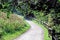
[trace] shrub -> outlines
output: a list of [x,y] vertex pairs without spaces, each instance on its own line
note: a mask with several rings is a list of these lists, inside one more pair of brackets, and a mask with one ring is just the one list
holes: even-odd
[[2,38],[3,32],[2,28],[0,28],[0,38]]
[[26,25],[27,26],[24,21],[24,20],[20,18],[15,14],[10,14],[9,19],[7,18],[7,14],[5,13],[1,13],[0,18],[0,26],[4,31],[4,33],[14,33],[16,31],[22,30],[22,27],[23,29]]
[[52,28],[55,29],[56,32],[60,33],[60,25],[56,25]]

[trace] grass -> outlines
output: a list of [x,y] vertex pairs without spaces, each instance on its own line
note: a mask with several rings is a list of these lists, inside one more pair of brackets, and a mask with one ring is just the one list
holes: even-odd
[[10,14],[8,19],[7,17],[7,13],[1,12],[0,13],[0,33],[1,37],[0,40],[12,40],[19,36],[25,32],[30,28],[30,25],[21,17],[19,17],[15,14]]
[[21,31],[16,31],[16,32],[12,34],[8,34],[3,36],[4,40],[12,40],[18,37],[18,36],[22,36],[20,35],[27,31],[30,27],[27,27],[25,28]]
[[36,22],[38,21],[33,20],[33,22],[34,22],[40,26],[44,31],[44,40],[52,40],[51,37],[49,39],[48,34],[48,29],[46,29],[46,28],[43,24]]

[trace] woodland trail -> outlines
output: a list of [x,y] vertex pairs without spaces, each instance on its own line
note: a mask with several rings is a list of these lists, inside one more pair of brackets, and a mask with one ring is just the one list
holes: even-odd
[[26,20],[31,26],[29,30],[25,33],[13,40],[44,40],[44,32],[42,28],[33,22],[29,20]]

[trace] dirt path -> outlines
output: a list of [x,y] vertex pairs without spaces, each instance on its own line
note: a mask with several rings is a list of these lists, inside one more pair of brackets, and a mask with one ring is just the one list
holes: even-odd
[[26,20],[31,26],[31,27],[27,32],[15,39],[13,40],[44,40],[44,33],[43,29],[38,26],[38,25],[31,21],[27,20]]

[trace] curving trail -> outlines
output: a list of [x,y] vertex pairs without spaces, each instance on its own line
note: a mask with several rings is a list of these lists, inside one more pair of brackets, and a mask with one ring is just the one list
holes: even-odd
[[33,22],[29,20],[25,20],[31,25],[31,27],[28,31],[17,38],[13,40],[44,40],[44,33],[43,29],[38,26],[38,25]]

